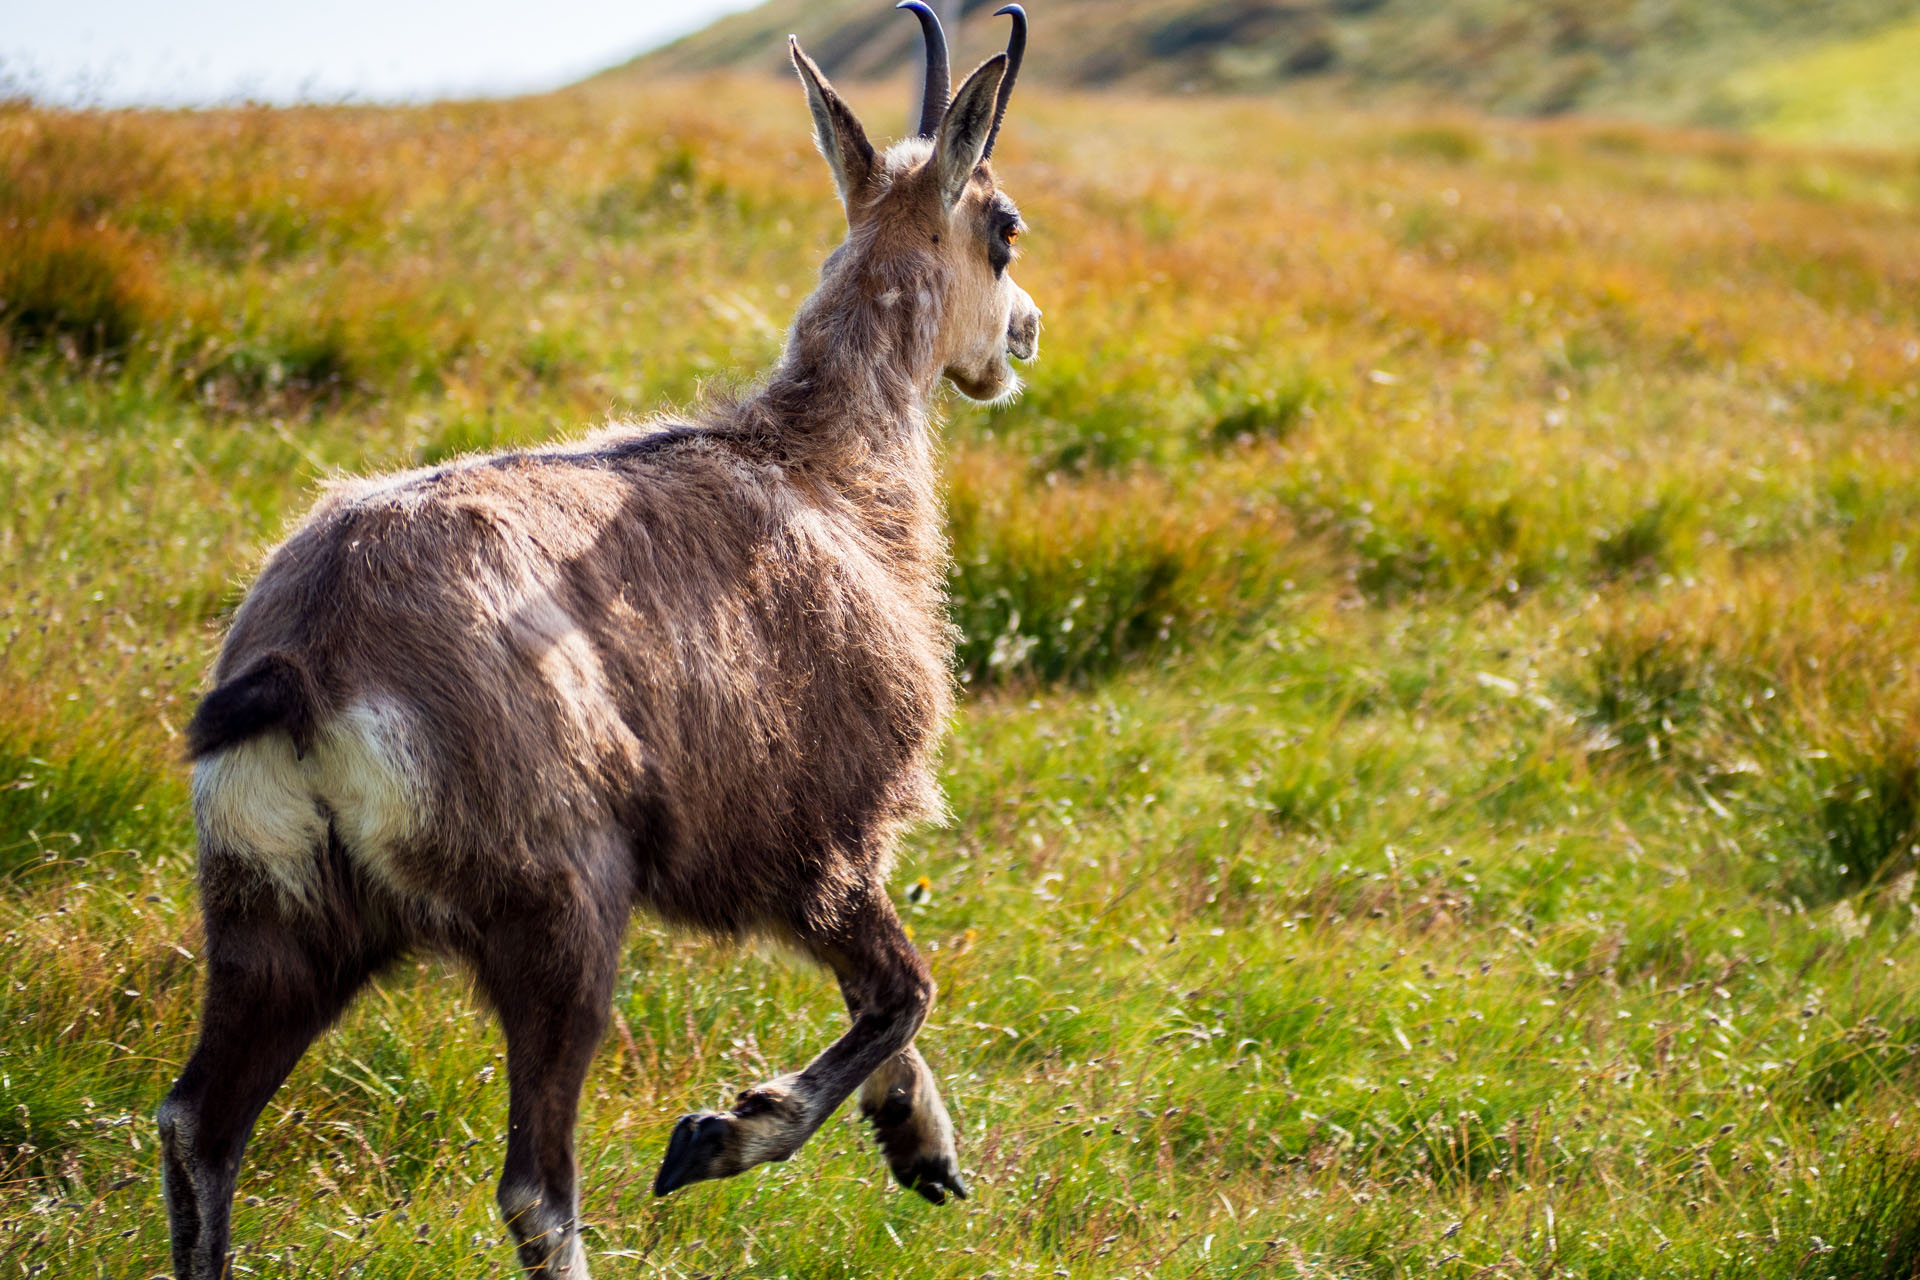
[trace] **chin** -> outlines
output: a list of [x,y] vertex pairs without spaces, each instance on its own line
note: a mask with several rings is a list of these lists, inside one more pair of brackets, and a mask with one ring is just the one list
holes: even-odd
[[975,402],[991,404],[1008,402],[1019,393],[1023,384],[1006,357],[1002,354],[984,371],[966,371],[950,368],[945,371],[945,376],[964,397]]

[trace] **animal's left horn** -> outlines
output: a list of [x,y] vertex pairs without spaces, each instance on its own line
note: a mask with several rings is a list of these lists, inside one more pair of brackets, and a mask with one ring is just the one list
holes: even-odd
[[920,22],[925,43],[926,71],[918,131],[919,136],[930,138],[935,136],[948,108],[951,85],[947,42],[937,15],[923,0],[902,0],[895,8],[910,10]]
[[995,11],[994,16],[1008,15],[1012,21],[1012,29],[1007,49],[1008,66],[998,91],[993,122],[983,154],[982,159],[990,158],[1007,109],[1015,79],[1020,68],[1027,42],[1028,22],[1024,9],[1018,4],[1008,4]]

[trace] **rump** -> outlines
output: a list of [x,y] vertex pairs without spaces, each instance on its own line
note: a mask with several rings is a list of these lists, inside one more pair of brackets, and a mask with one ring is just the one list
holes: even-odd
[[401,703],[389,697],[362,697],[308,730],[306,750],[286,723],[271,722],[238,741],[212,747],[195,763],[193,801],[204,866],[247,870],[293,902],[310,902],[330,834],[359,868],[403,897],[418,896],[419,886],[408,886],[395,867],[395,854],[427,825],[430,791],[419,733]]

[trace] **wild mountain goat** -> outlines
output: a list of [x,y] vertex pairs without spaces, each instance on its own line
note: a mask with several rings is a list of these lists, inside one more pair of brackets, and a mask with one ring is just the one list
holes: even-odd
[[877,155],[856,118],[795,40],[790,47],[849,225],[762,386],[687,423],[617,424],[584,441],[334,486],[270,559],[237,613],[189,732],[208,973],[200,1041],[158,1114],[175,1271],[192,1280],[223,1277],[238,1164],[256,1117],[306,1048],[371,977],[417,947],[462,956],[504,1024],[511,1094],[500,1204],[529,1273],[584,1280],[573,1135],[579,1090],[606,1023],[628,915],[636,903],[681,926],[787,941],[833,969],[853,1025],[806,1068],[743,1092],[730,1110],[680,1118],[653,1186],[657,1194],[790,1156],[855,1089],[895,1178],[935,1203],[966,1194],[947,1112],[914,1041],[935,990],[884,889],[897,831],[941,806],[931,762],[951,705],[944,546],[929,437],[929,399],[942,375],[976,400],[1008,396],[1019,386],[1008,359],[1035,356],[1040,312],[1007,273],[1022,220],[987,164],[1025,42],[1025,15],[1013,5],[1014,39],[949,98],[944,36],[925,4],[910,3],[927,36],[929,76],[918,136]]

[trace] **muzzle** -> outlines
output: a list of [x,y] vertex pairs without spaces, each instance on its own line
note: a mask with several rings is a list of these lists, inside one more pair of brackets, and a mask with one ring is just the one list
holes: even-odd
[[1010,356],[1025,361],[1034,359],[1037,355],[1041,313],[1038,308],[1030,308],[1016,313],[1010,320],[1007,338],[1007,348]]

